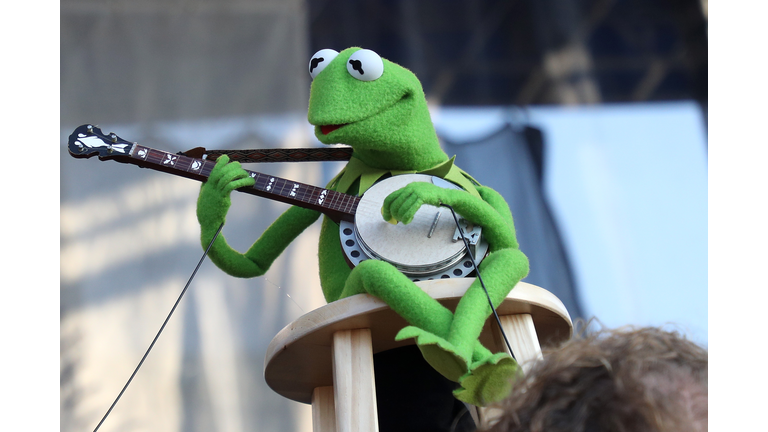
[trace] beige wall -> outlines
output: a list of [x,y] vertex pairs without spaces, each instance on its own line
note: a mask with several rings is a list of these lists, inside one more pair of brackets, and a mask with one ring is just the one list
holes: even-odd
[[[311,145],[305,119],[308,90],[305,8],[303,1],[61,1],[61,431],[93,430],[146,351],[202,255],[195,213],[198,182],[122,164],[70,158],[65,149],[67,137],[78,124],[94,123],[129,140],[173,152],[200,146],[211,148],[295,147]],[[147,360],[99,431],[309,431],[309,407],[283,399],[267,387],[262,376],[264,350],[275,333],[292,320],[323,303],[316,275],[317,224],[297,240],[265,277],[249,280],[230,278],[206,260]],[[243,251],[287,206],[249,196],[235,196],[224,233],[233,246]],[[312,163],[308,166],[275,165],[253,168],[312,184],[324,184],[333,168]]]
[[101,122],[151,122],[156,120],[207,118],[305,109],[309,82],[305,67],[308,57],[305,6],[302,0],[216,1],[179,1],[123,0],[109,1],[61,0],[61,121],[66,124],[83,122],[83,118]]

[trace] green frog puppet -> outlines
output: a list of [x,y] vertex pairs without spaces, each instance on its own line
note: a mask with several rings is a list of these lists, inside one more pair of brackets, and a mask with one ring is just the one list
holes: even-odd
[[[447,205],[471,224],[481,227],[489,252],[479,265],[479,270],[495,308],[529,271],[528,259],[519,249],[511,212],[501,195],[490,188],[480,185],[456,166],[440,147],[421,84],[412,72],[381,57],[372,51],[354,47],[338,52],[328,49],[318,51],[308,64],[312,80],[308,116],[318,140],[325,144],[346,144],[353,148],[353,156],[341,173],[328,184],[328,189],[360,196],[380,178],[407,173],[428,173],[440,176],[460,187],[455,189],[440,187],[428,182],[414,182],[388,195],[381,209],[381,218],[392,223],[409,224],[422,205]],[[340,246],[339,225],[324,216],[319,242],[319,266],[321,287],[328,302],[361,293],[368,293],[384,301],[410,324],[396,335],[397,340],[413,338],[425,360],[444,377],[459,384],[453,395],[466,403],[482,406],[501,400],[509,391],[518,365],[506,352],[492,353],[478,341],[482,328],[492,311],[479,279],[475,280],[452,312],[425,293],[393,265],[383,260],[368,259],[351,269]],[[319,211],[293,206],[276,219],[244,254],[232,249],[220,234],[210,251],[210,259],[228,275],[249,278],[263,275],[274,261],[297,236],[320,217]],[[201,243],[206,247],[225,218],[230,205],[230,191],[255,183],[240,166],[223,155],[200,190],[197,213],[201,229]]]

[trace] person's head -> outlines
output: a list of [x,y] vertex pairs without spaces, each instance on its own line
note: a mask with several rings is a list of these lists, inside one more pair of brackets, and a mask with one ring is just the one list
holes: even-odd
[[677,333],[654,328],[601,331],[575,337],[555,350],[545,351],[543,359],[537,362],[526,375],[516,382],[510,395],[500,406],[503,412],[497,422],[488,430],[494,432],[673,432],[707,430],[708,412],[708,352]]

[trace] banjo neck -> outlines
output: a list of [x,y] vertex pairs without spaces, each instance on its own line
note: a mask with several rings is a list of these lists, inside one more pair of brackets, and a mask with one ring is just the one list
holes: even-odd
[[[89,158],[96,155],[101,160],[112,160],[168,173],[203,182],[207,180],[216,163],[214,160],[202,159],[166,152],[126,141],[113,133],[105,134],[97,127],[90,125],[84,125],[77,128],[69,137],[68,150],[74,158]],[[237,191],[314,210],[320,211],[336,223],[343,221],[353,221],[360,199],[358,197],[254,171],[244,170],[256,181],[253,186],[236,189]]]
[[[459,277],[466,277],[484,257],[489,246],[481,236],[479,227],[470,228],[467,222],[461,228],[449,217],[440,217],[441,208],[428,205],[421,206],[411,224],[390,224],[382,219],[380,210],[386,196],[396,189],[414,181],[427,181],[442,187],[459,188],[442,179],[422,174],[406,174],[395,176],[374,185],[361,197],[346,194],[253,171],[245,170],[255,181],[255,185],[236,189],[242,192],[321,212],[340,225],[340,237],[342,250],[350,266],[354,267],[366,259],[379,259],[390,263],[412,280]],[[69,136],[68,151],[74,158],[89,158],[96,155],[101,160],[110,160],[168,173],[203,182],[207,180],[216,164],[214,160],[198,158],[166,152],[123,140],[113,133],[105,134],[97,127],[83,124]],[[474,252],[465,249],[465,243],[457,241],[462,237],[469,241]]]

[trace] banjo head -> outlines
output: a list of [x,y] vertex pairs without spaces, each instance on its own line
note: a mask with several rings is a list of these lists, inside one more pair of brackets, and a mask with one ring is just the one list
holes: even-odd
[[[474,267],[468,255],[463,241],[454,241],[456,224],[449,209],[425,204],[417,211],[412,222],[406,225],[400,222],[394,225],[383,220],[381,210],[385,198],[391,193],[415,181],[432,183],[442,187],[460,189],[459,187],[438,177],[420,174],[406,174],[392,177],[375,184],[365,192],[357,208],[354,225],[350,223],[342,223],[340,227],[340,235],[344,251],[352,265],[357,265],[360,261],[370,258],[383,260],[390,263],[412,279],[427,278],[431,276],[442,277],[461,277],[471,272]],[[488,248],[485,244],[485,248],[476,255],[482,258]]]

